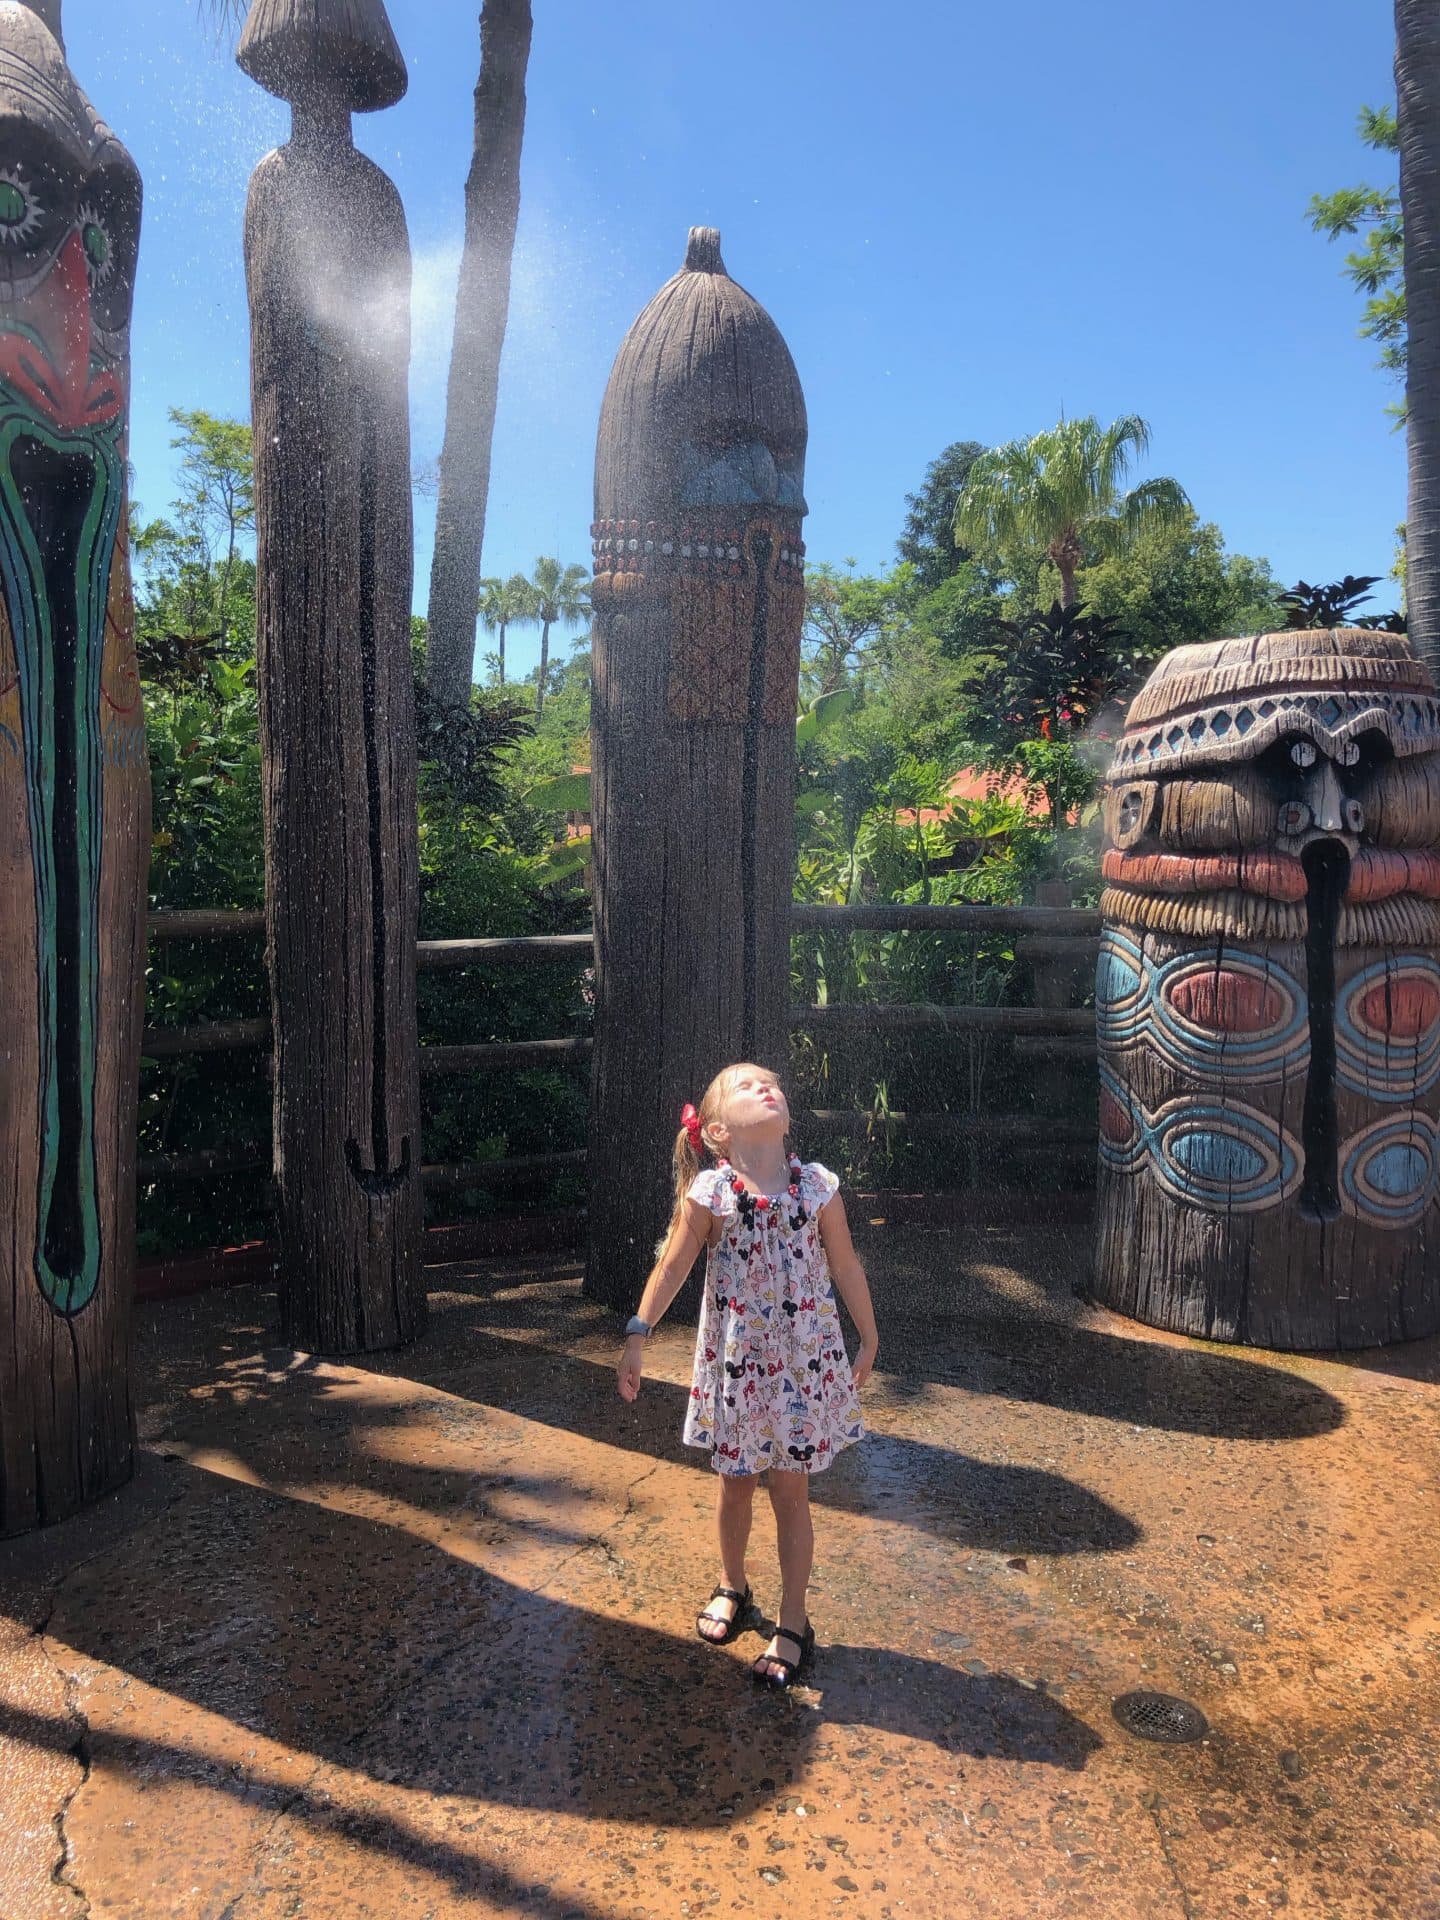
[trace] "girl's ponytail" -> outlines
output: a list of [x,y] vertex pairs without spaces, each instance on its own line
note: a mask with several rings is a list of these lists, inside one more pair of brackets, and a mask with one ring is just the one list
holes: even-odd
[[673,1155],[675,1210],[676,1216],[681,1212],[690,1187],[701,1169],[701,1162],[691,1133],[683,1124],[676,1137]]
[[[690,1188],[701,1169],[701,1154],[706,1143],[703,1135],[701,1114],[688,1102],[682,1112],[673,1152],[674,1204],[666,1239],[684,1215],[685,1202]],[[714,1090],[714,1084],[706,1095],[704,1106],[708,1109]]]

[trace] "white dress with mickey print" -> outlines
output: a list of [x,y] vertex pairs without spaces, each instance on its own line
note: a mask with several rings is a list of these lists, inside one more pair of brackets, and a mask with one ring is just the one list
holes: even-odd
[[769,1469],[816,1472],[828,1466],[836,1454],[863,1436],[864,1428],[816,1216],[838,1189],[838,1177],[817,1162],[802,1167],[798,1201],[783,1191],[764,1212],[742,1205],[726,1168],[701,1172],[687,1194],[723,1222],[721,1237],[710,1247],[684,1440],[687,1445],[709,1449],[717,1472],[747,1476]]

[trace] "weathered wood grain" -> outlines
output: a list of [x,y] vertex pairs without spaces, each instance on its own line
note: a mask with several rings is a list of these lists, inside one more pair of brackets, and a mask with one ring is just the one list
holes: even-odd
[[[257,537],[257,631],[267,864],[267,926],[275,1047],[275,1169],[279,1204],[283,1318],[287,1339],[306,1350],[345,1353],[395,1347],[422,1325],[419,1071],[415,979],[418,896],[415,729],[409,639],[412,568],[408,399],[410,253],[404,213],[392,182],[351,144],[348,125],[310,112],[308,92],[296,102],[292,141],[262,161],[252,178],[244,238],[251,317]],[[383,7],[269,6],[260,0],[250,26],[276,32],[280,13],[307,31],[318,21],[377,30]],[[329,39],[313,58],[331,59]]]
[[716,233],[694,229],[685,267],[648,305],[623,343],[607,388],[597,444],[592,739],[595,894],[596,1019],[590,1143],[591,1237],[586,1289],[617,1308],[633,1305],[669,1212],[669,1160],[679,1113],[724,1065],[746,1057],[783,1069],[787,1052],[794,745],[802,610],[805,410],[795,366],[772,319],[725,274]]
[[133,162],[92,110],[63,60],[59,4],[0,10],[0,96],[14,194],[48,175],[47,194],[27,232],[9,236],[0,297],[0,791],[0,976],[7,998],[0,1034],[0,1535],[59,1520],[128,1479],[133,1464],[129,1319],[133,1292],[135,1151],[151,793],[133,633],[125,496],[129,326],[142,196]]

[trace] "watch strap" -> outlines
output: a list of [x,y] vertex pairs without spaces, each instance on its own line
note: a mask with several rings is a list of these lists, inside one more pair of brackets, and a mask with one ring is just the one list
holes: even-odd
[[637,1335],[648,1337],[652,1330],[651,1325],[637,1314],[632,1315],[626,1326],[625,1331],[627,1337]]

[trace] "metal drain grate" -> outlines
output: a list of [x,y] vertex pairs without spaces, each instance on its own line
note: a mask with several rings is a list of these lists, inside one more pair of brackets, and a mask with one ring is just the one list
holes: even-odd
[[1199,1709],[1183,1699],[1155,1691],[1136,1691],[1117,1698],[1112,1705],[1113,1716],[1123,1729],[1138,1738],[1169,1744],[1188,1744],[1203,1738],[1209,1731],[1208,1722]]

